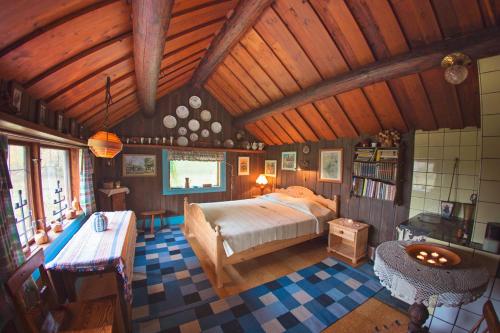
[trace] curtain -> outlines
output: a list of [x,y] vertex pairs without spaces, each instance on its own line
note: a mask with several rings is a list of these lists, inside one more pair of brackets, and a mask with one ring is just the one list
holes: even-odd
[[10,301],[6,296],[5,284],[10,275],[19,265],[23,263],[25,258],[22,249],[16,225],[10,194],[10,190],[12,186],[9,173],[7,160],[8,148],[7,136],[0,135],[0,329],[2,329],[8,320],[12,318],[13,314],[12,305]]
[[82,208],[86,215],[89,215],[96,211],[96,204],[94,194],[93,171],[92,158],[88,149],[81,149],[80,170],[80,201]]
[[224,152],[194,151],[188,151],[174,150],[168,152],[168,160],[177,160],[198,161],[224,161]]

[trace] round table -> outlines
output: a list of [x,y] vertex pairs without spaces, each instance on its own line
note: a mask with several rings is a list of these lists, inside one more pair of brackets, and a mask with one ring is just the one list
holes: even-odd
[[393,296],[403,300],[411,305],[409,311],[410,317],[409,332],[426,332],[422,327],[429,315],[427,308],[431,302],[436,306],[444,306],[455,307],[472,302],[481,296],[486,289],[489,278],[487,268],[463,262],[452,268],[441,268],[425,266],[412,258],[405,252],[405,247],[413,242],[401,241],[389,241],[378,246],[375,253],[374,272],[380,278],[380,283],[390,291]]

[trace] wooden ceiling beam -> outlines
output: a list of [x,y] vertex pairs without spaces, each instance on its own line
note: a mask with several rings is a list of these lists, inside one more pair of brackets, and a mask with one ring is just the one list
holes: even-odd
[[192,83],[197,87],[201,87],[218,66],[224,59],[233,47],[255,23],[261,15],[275,0],[241,0],[235,9],[232,15],[218,34],[214,39],[204,59],[193,76]]
[[134,56],[138,100],[144,115],[151,118],[154,115],[156,102],[156,95],[159,77],[161,63],[165,46],[166,34],[170,21],[173,4],[174,0],[159,0],[155,1],[143,0],[132,0]]
[[381,81],[392,79],[420,72],[438,66],[444,56],[452,52],[462,52],[474,59],[500,54],[500,28],[494,28],[471,34],[439,41],[398,56],[364,66],[352,71],[321,82],[271,104],[248,113],[234,120],[232,124],[242,127],[246,124],[259,120],[267,116],[277,114],[296,107],[358,88]]

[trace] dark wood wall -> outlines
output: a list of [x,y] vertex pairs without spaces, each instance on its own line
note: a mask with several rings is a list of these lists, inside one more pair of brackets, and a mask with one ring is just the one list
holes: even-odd
[[[126,197],[127,203],[127,208],[139,213],[144,210],[159,209],[166,209],[169,215],[181,215],[183,211],[183,199],[185,195],[172,195],[166,196],[162,194],[162,150],[145,146],[143,147],[126,147],[121,154],[116,157],[109,166],[104,159],[96,159],[96,175],[97,183],[101,185],[104,180],[121,180],[121,184],[130,188],[131,193]],[[113,129],[119,136],[132,137],[162,137],[177,136],[175,132],[164,127],[162,121],[164,116],[168,114],[175,114],[175,110],[178,105],[187,105],[189,97],[194,94],[198,95],[202,100],[203,104],[197,113],[206,108],[212,112],[212,121],[219,121],[223,128],[222,133],[215,135],[211,132],[210,141],[216,138],[222,140],[230,138],[234,139],[234,131],[231,126],[232,118],[224,109],[210,94],[205,91],[194,90],[188,86],[174,92],[158,100],[156,112],[154,118],[144,118],[140,112],[121,123]],[[233,199],[243,199],[259,193],[259,188],[255,185],[255,181],[259,174],[263,172],[264,154],[249,154],[227,153],[227,162],[232,166],[233,176],[231,177],[231,166],[226,166],[227,192],[195,194],[188,195],[190,202],[205,202],[230,200],[231,194],[229,190],[232,178],[233,184]],[[122,153],[141,154],[156,154],[158,171],[156,177],[122,177]],[[250,156],[250,176],[237,176],[237,162],[238,156]],[[181,125],[187,127],[187,120],[183,120]],[[206,123],[202,122],[202,128],[206,128]]]
[[[293,185],[304,186],[326,197],[331,198],[335,195],[340,195],[340,215],[371,224],[369,242],[373,245],[396,238],[395,229],[397,225],[408,218],[409,212],[411,190],[413,155],[413,133],[403,134],[403,142],[405,146],[404,165],[403,205],[397,206],[389,201],[385,201],[367,198],[350,197],[351,173],[354,147],[360,139],[338,139],[334,141],[322,141],[315,143],[308,143],[311,149],[309,154],[302,153],[302,149],[305,144],[298,144],[275,146],[268,147],[265,158],[278,161],[277,177],[275,181],[277,187],[285,187]],[[343,183],[339,184],[318,181],[319,152],[320,148],[343,148]],[[297,151],[297,165],[303,168],[302,161],[307,160],[310,164],[308,170],[294,171],[281,171],[281,154],[285,151]]]

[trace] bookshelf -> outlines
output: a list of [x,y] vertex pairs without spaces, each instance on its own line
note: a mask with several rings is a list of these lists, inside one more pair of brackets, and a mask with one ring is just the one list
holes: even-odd
[[391,201],[398,205],[402,203],[401,193],[402,177],[401,178],[403,166],[402,161],[403,146],[398,147],[389,147],[385,148],[375,147],[356,147],[354,151],[354,155],[352,167],[352,171],[351,196],[371,198],[373,199]]

